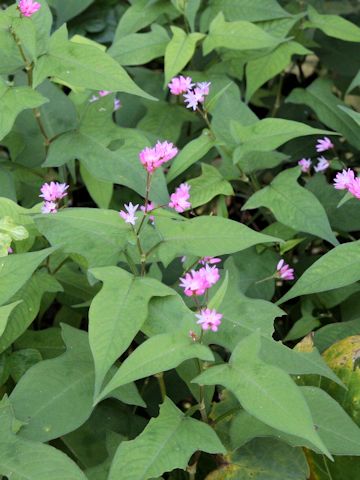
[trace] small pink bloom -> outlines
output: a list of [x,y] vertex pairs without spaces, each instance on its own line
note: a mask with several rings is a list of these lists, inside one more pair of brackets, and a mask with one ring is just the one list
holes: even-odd
[[290,268],[291,267],[287,264],[285,262],[282,258],[278,263],[276,269],[276,277],[285,280],[292,280],[295,278],[294,275],[294,269]]
[[343,190],[348,189],[349,185],[353,182],[355,178],[355,174],[353,170],[349,169],[348,170],[344,169],[342,170],[344,171],[337,173],[337,174],[334,180],[334,185],[335,189]]
[[122,105],[121,106],[121,101],[119,99],[115,98],[114,101],[114,111],[116,111],[120,109]]
[[67,194],[66,190],[70,187],[66,183],[50,182],[50,184],[46,183],[42,185],[41,189],[41,193],[40,197],[44,198],[44,200],[50,202],[54,202],[63,198],[67,195]]
[[126,211],[120,211],[119,214],[124,220],[125,222],[130,224],[134,226],[138,217],[135,216],[135,214],[139,206],[140,205],[136,205],[134,206],[131,202],[127,205],[124,205]]
[[8,254],[12,254],[13,252],[13,250],[10,246],[8,249]]
[[197,295],[195,296],[203,295],[208,288],[208,284],[203,274],[199,271],[191,270],[191,272],[186,273],[184,277],[180,278],[180,287],[184,288],[184,292],[186,296],[190,296]]
[[208,308],[207,308],[200,310],[200,313],[195,315],[198,319],[197,324],[200,324],[202,329],[205,330],[211,329],[214,332],[216,332],[221,324],[221,320],[223,316],[222,314],[216,312],[216,309],[212,310]]
[[170,142],[165,141],[163,142],[158,141],[154,147],[152,148],[147,147],[140,152],[139,157],[141,162],[145,168],[149,173],[152,173],[163,164],[175,157],[179,150]]
[[222,260],[219,258],[207,256],[208,257],[203,257],[200,261],[199,259],[199,264],[205,265],[208,264],[216,264],[221,262]]
[[320,172],[324,171],[328,168],[330,164],[326,158],[322,156],[320,157],[318,157],[318,163],[314,168],[315,172]]
[[[141,206],[140,208],[144,213],[146,212],[144,211],[149,212],[155,209],[156,207],[154,206],[156,205],[151,202],[149,202],[146,209],[145,208],[145,206]],[[149,216],[149,217],[152,222],[154,222],[155,218],[153,215]]]
[[30,17],[35,13],[41,8],[41,4],[32,0],[20,0],[18,6],[18,7],[20,11],[23,16]]
[[308,173],[310,170],[312,163],[311,159],[308,159],[304,158],[299,161],[298,160],[298,164],[301,168],[301,171],[304,173]]
[[179,95],[188,91],[193,85],[191,77],[185,77],[182,76],[178,77],[174,77],[168,85],[168,86],[172,95]]
[[324,139],[318,139],[317,142],[316,146],[316,150],[318,153],[326,151],[333,148],[334,146],[330,139],[327,137],[322,138]]
[[189,202],[188,201],[190,197],[189,191],[191,187],[188,184],[184,183],[180,185],[170,197],[171,202],[170,200],[169,206],[170,208],[174,208],[177,212],[182,213],[186,210],[190,208],[191,208],[191,203]]
[[356,177],[348,186],[348,191],[355,197],[359,199],[360,199],[360,177]]
[[207,288],[209,288],[217,283],[220,278],[219,269],[215,266],[211,267],[210,265],[205,265],[207,266],[203,267],[199,270],[199,274],[201,274],[205,280],[205,281]]
[[195,89],[194,91],[190,90],[185,94],[183,95],[185,100],[184,100],[186,104],[187,102],[186,108],[192,108],[194,112],[198,107],[198,103],[202,103],[204,100],[204,95],[200,89]]
[[198,82],[196,85],[195,92],[196,90],[199,94],[200,93],[205,96],[209,94],[209,93],[211,82]]
[[55,202],[49,201],[45,201],[41,209],[42,214],[55,213],[57,212],[57,205]]
[[111,91],[101,90],[97,93],[101,96],[99,97],[104,97],[112,93]]

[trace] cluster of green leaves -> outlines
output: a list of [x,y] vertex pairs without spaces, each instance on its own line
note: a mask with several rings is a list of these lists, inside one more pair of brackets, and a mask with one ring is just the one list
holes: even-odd
[[[15,3],[0,12],[0,479],[58,480],[251,479],[307,480],[314,463],[323,465],[320,480],[351,478],[351,467],[332,477],[328,465],[349,465],[341,459],[360,455],[359,413],[355,404],[344,410],[325,385],[336,385],[346,393],[346,387],[320,354],[338,340],[360,332],[360,200],[333,188],[332,180],[338,170],[359,167],[360,107],[359,9],[356,2],[277,0],[98,0],[39,0],[42,8],[29,18],[21,17]],[[224,315],[218,332],[201,331],[195,316],[198,306],[181,292],[178,278],[205,256],[221,257],[221,281],[211,291],[206,304]],[[149,199],[157,205],[154,224],[144,222],[140,240],[118,214],[125,202],[143,203],[146,195],[146,172],[137,158],[140,151],[158,140],[175,142],[180,151],[164,171],[159,168],[152,177]],[[166,84],[179,73],[212,84],[201,115],[185,108],[182,97],[171,96]],[[53,180],[70,184],[64,207],[55,214],[41,214],[40,186]],[[331,137],[335,149],[324,153],[331,165],[326,172],[303,175],[297,163],[302,157],[316,159],[315,141],[325,135]],[[191,210],[179,216],[165,206],[173,189],[185,180],[191,187]],[[289,283],[273,276],[281,257],[295,269],[296,281]],[[309,345],[293,348],[304,336]],[[114,112],[114,99],[120,100],[122,106]],[[99,90],[111,92],[101,98]]]

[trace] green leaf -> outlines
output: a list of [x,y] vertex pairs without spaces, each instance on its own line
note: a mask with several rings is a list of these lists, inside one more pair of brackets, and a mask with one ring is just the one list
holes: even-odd
[[198,137],[186,144],[185,146],[175,158],[172,162],[170,169],[167,175],[167,182],[169,183],[190,167],[192,165],[205,156],[214,145],[214,143],[208,130],[203,130],[202,134]]
[[23,300],[20,300],[13,302],[10,304],[0,307],[0,337],[2,336],[7,326],[10,315],[16,306],[20,304]]
[[65,3],[60,0],[47,0],[49,5],[56,10],[56,17],[57,25],[60,25],[71,19],[76,16],[83,11],[90,5],[95,1],[93,0],[78,0],[71,2],[67,2]]
[[[101,143],[85,133],[70,132],[60,136],[51,144],[46,161],[43,166],[59,166],[78,158],[88,171],[96,178],[101,181],[115,183],[127,186],[137,192],[141,195],[145,196],[146,181],[146,172],[138,158],[139,152],[145,145],[139,148],[138,146],[124,146],[117,150],[113,151],[105,147]],[[168,194],[164,177],[162,173],[159,169],[153,176],[152,187],[150,198],[157,203],[161,204],[168,203]]]
[[14,433],[14,428],[17,422],[13,415],[12,407],[8,399],[4,397],[0,405],[0,418],[2,427],[0,433],[0,474],[4,475],[13,480],[65,480],[86,480],[86,477],[76,464],[62,452],[50,446],[24,439]]
[[94,177],[81,163],[80,167],[80,171],[82,178],[89,193],[92,198],[98,206],[99,208],[108,209],[113,193],[113,184],[110,182],[105,182]]
[[0,258],[0,306],[5,304],[28,280],[39,265],[44,260],[56,249],[53,248],[48,248],[40,251],[28,253],[11,255],[6,257]]
[[133,82],[126,72],[115,60],[95,46],[84,44],[80,44],[73,41],[69,41],[67,37],[67,28],[63,26],[53,34],[51,38],[48,52],[43,56],[39,58],[34,70],[34,86],[39,85],[47,76],[55,77],[67,83],[76,88],[85,88],[97,90],[121,91],[146,98],[151,99],[154,98],[142,90]]
[[174,294],[172,290],[154,279],[135,277],[124,270],[116,267],[105,267],[90,270],[92,274],[99,280],[103,281],[103,288],[95,297],[91,305],[89,313],[89,340],[95,364],[96,377],[95,390],[95,397],[99,394],[105,376],[111,366],[115,361],[128,347],[146,319],[148,312],[148,303],[152,297],[160,297]]
[[0,74],[6,74],[13,73],[25,64],[21,56],[17,45],[10,31],[11,21],[12,23],[12,18],[9,14],[2,10],[0,10],[0,56],[1,60],[0,69]]
[[241,341],[234,350],[228,364],[209,368],[194,380],[195,383],[207,385],[220,384],[224,386],[234,393],[244,409],[257,418],[268,425],[289,434],[298,436],[311,442],[330,458],[331,456],[315,430],[309,409],[299,389],[285,372],[279,368],[264,363],[259,359],[260,343],[260,333],[255,333]]
[[250,125],[244,126],[237,122],[231,123],[234,138],[237,143],[241,145],[241,153],[244,154],[251,151],[270,151],[275,149],[292,139],[310,135],[336,135],[336,133],[311,127],[306,124],[290,120],[271,118],[266,118]]
[[279,239],[258,233],[243,225],[237,222],[223,218],[214,216],[203,216],[188,220],[175,220],[157,217],[156,222],[157,229],[161,234],[161,241],[156,252],[157,257],[166,264],[176,257],[187,255],[193,255],[201,257],[208,256],[214,256],[236,252],[257,244],[264,243],[278,242]]
[[209,32],[203,44],[203,53],[206,55],[216,48],[224,48],[249,51],[247,50],[271,49],[280,43],[281,39],[272,36],[256,25],[247,21],[226,22],[223,14],[221,11],[211,23]]
[[[215,361],[214,357],[211,351],[208,347],[193,341],[188,334],[183,334],[178,331],[174,333],[166,333],[154,336],[143,343],[124,361],[114,376],[101,393],[99,399],[103,398],[116,388],[142,378],[146,377],[175,368],[183,362],[192,358],[198,358],[205,361]],[[196,319],[194,315],[194,324]]]
[[122,221],[117,212],[110,210],[105,210],[85,208],[73,208],[60,211],[55,215],[43,215],[35,217],[35,221],[39,230],[49,241],[53,245],[62,249],[66,253],[79,255],[86,260],[85,264],[91,266],[98,266],[114,264],[118,261],[120,253],[126,244],[129,232],[128,226]]
[[290,64],[293,55],[308,55],[312,52],[300,44],[294,41],[291,41],[278,45],[272,52],[257,59],[249,61],[246,68],[247,89],[246,90],[246,101],[248,102],[256,91],[266,82],[280,73]]
[[313,420],[317,428],[318,434],[332,454],[337,455],[360,455],[360,429],[343,409],[336,400],[319,388],[311,387],[300,387],[303,394],[310,408]]
[[209,9],[212,16],[213,16],[222,11],[227,21],[236,20],[246,20],[250,22],[257,22],[267,20],[271,20],[291,16],[288,12],[282,8],[276,0],[241,0],[241,3],[237,0],[211,0],[209,3]]
[[202,164],[202,175],[187,182],[191,187],[190,193],[191,197],[191,206],[194,208],[207,203],[215,197],[219,195],[224,195],[228,196],[234,194],[233,188],[229,182],[225,180],[219,171],[215,167],[206,164]]
[[184,68],[193,56],[194,54],[197,42],[206,36],[200,33],[191,33],[187,34],[181,29],[175,26],[170,26],[173,36],[168,44],[165,51],[165,71],[164,88],[172,78]]
[[360,28],[353,23],[338,15],[327,15],[319,14],[310,4],[308,7],[309,22],[305,22],[304,27],[317,28],[323,31],[326,35],[343,40],[351,42],[360,42]]
[[48,100],[37,92],[29,87],[7,87],[0,78],[0,140],[2,140],[10,131],[19,113],[26,109],[35,108],[47,102]]
[[326,213],[323,207],[313,194],[298,184],[297,179],[300,174],[300,168],[296,167],[284,171],[277,175],[270,185],[258,191],[250,197],[241,210],[252,209],[262,207],[266,207],[270,209],[278,221],[300,232],[305,232],[325,239],[334,245],[339,244],[331,229]]
[[224,299],[227,291],[228,285],[229,275],[227,270],[225,276],[225,277],[220,286],[214,295],[213,295],[208,303],[208,308],[218,310],[221,306]]
[[134,33],[118,39],[111,47],[108,52],[112,57],[122,65],[142,65],[147,63],[154,59],[164,56],[166,47],[170,40],[167,31],[159,25],[154,24],[151,28],[151,31],[147,33]]
[[360,69],[353,79],[346,92],[347,94],[356,88],[360,86]]
[[250,173],[254,172],[258,170],[269,169],[273,168],[277,166],[288,159],[288,156],[282,153],[275,151],[264,152],[250,151],[242,155],[242,147],[237,147],[234,152],[233,157],[234,163],[238,164],[241,169],[246,173]]
[[66,352],[58,357],[40,362],[33,366],[21,379],[11,394],[10,398],[16,417],[26,423],[19,434],[24,438],[45,442],[61,436],[76,429],[85,422],[92,412],[94,380],[94,366],[86,332],[81,331],[64,324],[62,328],[62,334],[66,347]]
[[356,241],[340,245],[331,250],[310,266],[293,286],[278,302],[280,304],[292,298],[302,295],[326,291],[345,286],[351,284],[360,280],[360,241]]
[[121,477],[125,480],[145,480],[155,478],[166,472],[179,468],[184,470],[192,454],[198,450],[210,453],[225,453],[225,449],[210,426],[184,415],[168,398],[161,406],[159,416],[151,420],[142,433],[134,440],[121,443],[113,460],[108,480],[116,480]]
[[285,443],[274,438],[256,438],[239,449],[236,450],[227,457],[227,464],[212,472],[208,475],[206,480],[228,480],[232,479],[241,480],[302,480],[307,480],[309,473],[309,467],[304,452],[298,448],[292,448]]
[[[340,108],[346,105],[336,96],[332,94],[332,83],[327,79],[320,78],[316,80],[306,89],[294,89],[287,98],[286,102],[298,104],[305,104],[313,110],[321,121],[321,122],[344,135],[349,142],[357,148],[360,148],[359,129],[354,118],[350,118]],[[328,132],[328,134],[334,134],[334,132]]]
[[50,292],[55,293],[62,290],[61,286],[55,279],[45,272],[36,272],[17,292],[11,299],[18,304],[11,313],[8,321],[0,338],[0,352],[4,351],[11,346],[13,342],[17,340],[26,330],[36,317],[39,311],[42,298],[45,292]]
[[354,120],[359,126],[360,128],[360,113],[353,110],[352,109],[342,105],[338,105],[338,109],[339,108]]
[[149,0],[136,0],[129,6],[121,17],[115,35],[115,42],[118,42],[122,38],[132,33],[136,32],[153,23],[160,15],[165,14],[171,15],[175,10],[174,8],[168,0],[159,0],[155,2],[149,2]]

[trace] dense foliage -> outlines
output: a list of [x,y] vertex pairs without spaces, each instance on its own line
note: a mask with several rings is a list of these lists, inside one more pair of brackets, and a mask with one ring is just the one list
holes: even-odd
[[358,369],[360,322],[360,181],[359,177],[360,109],[360,9],[357,1],[295,0],[21,0],[0,9],[0,478],[12,480],[105,480],[190,479],[287,480],[360,478],[360,374]]

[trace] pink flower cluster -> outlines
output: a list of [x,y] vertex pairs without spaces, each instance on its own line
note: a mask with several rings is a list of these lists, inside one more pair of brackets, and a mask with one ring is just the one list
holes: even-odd
[[50,182],[51,183],[46,183],[42,185],[41,189],[41,193],[42,194],[38,195],[44,199],[44,203],[42,207],[42,213],[56,213],[58,209],[58,205],[59,201],[67,195],[66,190],[70,187],[66,183]]
[[280,278],[284,280],[292,280],[295,278],[294,273],[294,269],[292,268],[287,264],[285,262],[282,258],[278,263],[276,269],[275,278]]
[[360,177],[355,177],[355,172],[350,169],[344,169],[341,173],[339,172],[336,176],[334,180],[334,185],[335,189],[342,190],[347,190],[356,198],[360,199]]
[[[318,157],[318,161],[317,165],[314,166],[314,171],[318,173],[319,172],[325,171],[330,165],[329,161],[326,158],[322,156]],[[301,167],[301,171],[304,173],[309,173],[312,165],[312,163],[311,159],[302,158],[297,164]]]
[[152,173],[163,164],[175,157],[178,153],[178,149],[170,142],[165,141],[163,142],[158,141],[155,146],[151,148],[147,147],[141,151],[139,155],[140,161],[148,173]]
[[132,225],[135,226],[136,221],[138,217],[135,216],[135,214],[139,206],[140,205],[136,205],[134,206],[131,202],[127,205],[124,205],[125,211],[123,210],[119,212],[120,217],[127,223]]
[[35,13],[41,8],[41,4],[35,1],[31,0],[20,0],[18,6],[18,8],[23,16],[28,17],[30,17]]
[[169,207],[175,209],[177,212],[182,213],[187,209],[191,208],[191,203],[188,201],[190,197],[190,193],[189,192],[191,187],[188,184],[184,183],[178,187],[172,195],[171,193]]
[[222,320],[223,315],[217,312],[208,308],[205,308],[200,310],[199,314],[194,315],[198,318],[198,319],[197,323],[200,324],[202,329],[205,330],[211,330],[214,332],[216,332],[221,323],[221,318]]
[[204,295],[207,290],[217,283],[220,278],[219,271],[216,266],[211,267],[208,263],[206,266],[201,268],[198,270],[191,270],[190,272],[186,273],[184,277],[180,278],[180,287],[184,288],[184,292],[186,296],[197,296]]
[[209,93],[211,82],[201,82],[193,83],[191,77],[185,77],[182,76],[178,77],[174,77],[168,85],[170,92],[174,95],[179,95],[183,94],[184,100],[186,104],[186,108],[191,108],[195,111],[198,107],[198,104],[204,103],[206,97]]
[[[318,139],[315,147],[317,152],[320,153],[328,150],[334,148],[334,145],[328,137],[324,137],[323,139]],[[323,156],[317,158],[318,162],[317,165],[314,165],[314,170],[316,173],[325,171],[330,166],[330,162]],[[309,158],[304,158],[297,162],[300,167],[303,173],[310,173],[312,165],[312,160]]]

